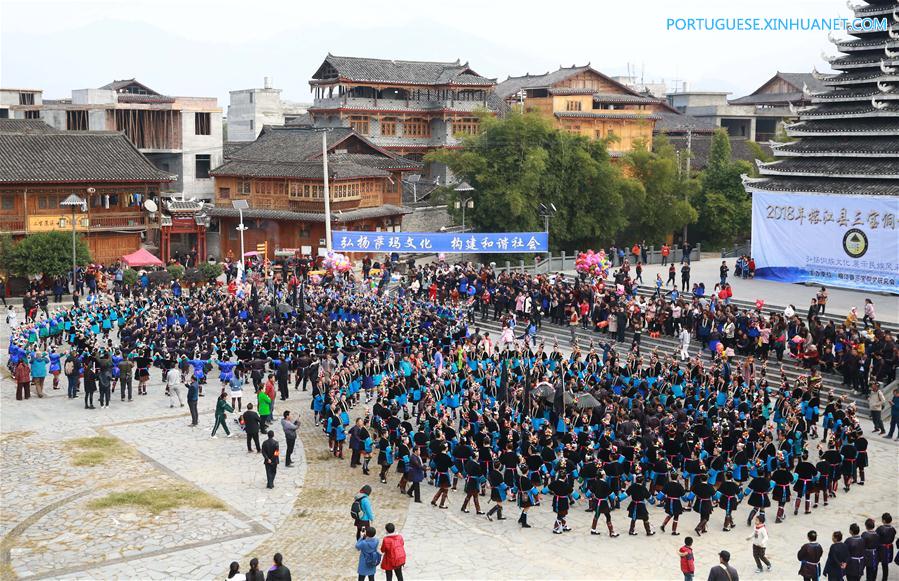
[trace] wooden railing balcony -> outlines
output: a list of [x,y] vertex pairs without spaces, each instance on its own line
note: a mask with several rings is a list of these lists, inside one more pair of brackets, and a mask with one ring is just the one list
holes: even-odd
[[148,228],[151,224],[146,215],[142,213],[114,213],[112,214],[95,214],[90,216],[90,230],[143,230]]
[[0,233],[24,233],[26,229],[25,225],[26,223],[26,219],[24,215],[19,216],[0,216]]

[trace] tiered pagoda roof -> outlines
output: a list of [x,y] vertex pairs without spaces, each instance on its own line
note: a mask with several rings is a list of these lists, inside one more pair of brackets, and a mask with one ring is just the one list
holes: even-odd
[[851,31],[852,39],[832,40],[842,55],[825,58],[835,72],[830,74],[812,72],[824,88],[816,92],[804,87],[805,101],[811,105],[796,109],[799,121],[785,125],[786,134],[798,140],[787,143],[771,143],[776,162],[758,163],[761,177],[743,179],[748,192],[782,192],[853,195],[899,195],[899,7],[894,0],[866,0],[853,8],[856,17],[887,18],[888,31]]

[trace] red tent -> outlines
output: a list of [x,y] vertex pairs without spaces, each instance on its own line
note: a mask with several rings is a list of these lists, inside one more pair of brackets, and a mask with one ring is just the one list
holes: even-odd
[[160,267],[165,264],[158,258],[145,249],[142,248],[132,253],[124,256],[121,258],[129,267]]

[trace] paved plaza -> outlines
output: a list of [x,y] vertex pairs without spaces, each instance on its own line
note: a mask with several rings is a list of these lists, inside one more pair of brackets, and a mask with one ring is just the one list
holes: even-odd
[[[286,409],[297,410],[302,421],[294,468],[280,467],[274,490],[266,490],[261,457],[246,452],[244,438],[235,425],[236,437],[211,439],[213,397],[200,399],[200,427],[190,428],[186,408],[171,407],[155,370],[148,395],[122,404],[116,391],[109,409],[84,410],[82,400],[68,400],[62,388],[41,399],[14,401],[14,385],[4,370],[0,386],[2,496],[0,553],[3,579],[222,579],[231,560],[238,560],[245,571],[250,558],[256,555],[267,569],[272,554],[280,550],[296,578],[337,579],[354,577],[357,557],[349,511],[353,494],[364,484],[372,484],[376,528],[393,521],[405,537],[408,556],[407,577],[413,579],[673,579],[678,577],[677,549],[684,538],[666,535],[609,538],[589,535],[589,518],[583,500],[574,506],[570,520],[573,531],[564,535],[551,535],[552,516],[547,503],[531,512],[532,530],[519,530],[512,507],[505,522],[489,522],[483,517],[459,512],[462,492],[451,493],[448,511],[440,511],[426,504],[433,488],[423,487],[424,504],[415,504],[396,490],[397,475],[392,469],[386,486],[331,457],[321,431],[311,420],[309,393],[293,392],[288,402],[276,402],[276,416]],[[896,497],[899,468],[899,446],[871,435],[871,466],[865,487],[855,486],[849,494],[840,493],[829,508],[771,525],[770,556],[776,569],[763,576],[770,579],[795,578],[795,553],[809,527],[827,533],[886,511],[899,512]],[[749,576],[753,568],[745,521],[730,533],[721,532],[721,513],[714,514],[708,534],[695,541],[698,577],[703,579],[719,550],[728,548],[740,573]],[[181,490],[211,503],[152,512],[130,505],[101,509],[93,504],[115,492],[166,491]],[[103,461],[79,466],[81,438],[111,438],[115,452]],[[693,512],[682,517],[681,532],[688,535],[698,519]],[[623,510],[612,513],[617,530],[626,533],[627,521]],[[656,528],[662,521],[662,510],[654,507],[650,517]],[[745,502],[736,516],[746,517]],[[206,393],[218,390],[213,380]]]

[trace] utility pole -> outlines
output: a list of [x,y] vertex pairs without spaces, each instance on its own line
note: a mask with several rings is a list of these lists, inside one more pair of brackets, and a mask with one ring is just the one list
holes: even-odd
[[[689,203],[688,192],[689,190],[686,186],[690,179],[691,175],[692,139],[692,134],[693,126],[687,126],[686,140],[687,152],[685,163],[685,171],[686,175],[684,193],[685,201]],[[683,237],[682,242],[687,243],[688,227],[685,222],[683,229]]]
[[324,192],[325,229],[326,248],[329,253],[332,249],[331,230],[331,217],[329,193],[329,175],[328,164],[327,141],[327,129],[322,131],[322,148],[323,170]]

